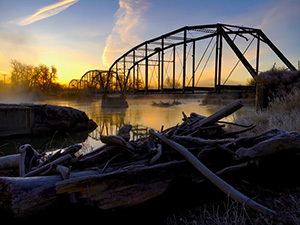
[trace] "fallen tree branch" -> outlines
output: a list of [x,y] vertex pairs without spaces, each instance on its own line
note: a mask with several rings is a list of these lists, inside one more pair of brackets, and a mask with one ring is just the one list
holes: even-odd
[[128,149],[128,151],[132,153],[133,154],[135,153],[131,152],[135,150],[134,149],[130,143],[129,143],[120,136],[110,135],[104,136],[106,135],[100,135],[100,139],[103,143],[107,144],[116,145],[122,146]]
[[[218,123],[229,125],[237,126],[239,127],[248,128],[253,126],[255,124],[245,125],[236,123],[225,121],[218,121]],[[190,115],[190,117],[192,117],[202,119],[206,118],[206,117],[201,115],[194,112],[193,111]]]
[[189,124],[193,124],[193,128],[194,127],[198,127],[210,125],[216,122],[221,119],[230,115],[242,107],[243,107],[243,104],[241,100],[237,100],[237,101],[231,103],[227,105],[221,109],[209,116],[199,120],[197,120],[193,123],[193,122]]
[[211,171],[183,146],[157,133],[152,129],[150,129],[149,133],[163,141],[171,147],[180,153],[198,170],[208,179],[231,198],[252,209],[256,211],[268,214],[276,214],[276,212],[254,201],[240,192],[234,188]]
[[69,154],[68,154],[66,155],[65,155],[57,159],[52,162],[45,165],[25,174],[24,177],[28,177],[37,175],[46,171],[57,165],[62,163],[72,158],[73,157]]
[[285,132],[280,134],[266,140],[262,141],[255,145],[249,148],[246,148],[242,147],[237,150],[235,159],[240,160],[240,159],[249,158],[258,158],[262,157],[281,152],[293,151],[295,152],[300,151],[300,134],[296,132]]
[[118,136],[122,137],[124,140],[128,142],[130,139],[130,132],[132,128],[132,125],[131,124],[127,124],[122,127],[120,129],[117,135]]
[[151,158],[149,165],[152,165],[161,157],[162,153],[162,145],[160,144],[158,144],[158,148],[156,150],[157,152],[153,158]]
[[185,136],[173,136],[172,139],[177,142],[182,140],[184,141],[191,142],[196,144],[205,145],[214,145],[228,143],[234,143],[234,139],[233,138],[223,139],[205,139],[197,137]]
[[22,177],[27,173],[30,171],[31,171],[34,161],[36,161],[39,156],[38,152],[35,149],[34,150],[30,144],[26,144],[21,146],[20,145],[19,151],[20,155],[19,162],[19,176]]

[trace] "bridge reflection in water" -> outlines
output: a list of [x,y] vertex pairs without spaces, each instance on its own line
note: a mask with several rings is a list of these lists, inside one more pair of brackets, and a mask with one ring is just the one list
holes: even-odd
[[[114,135],[118,134],[119,129],[125,125],[126,124],[125,120],[126,110],[118,109],[103,109],[103,107],[99,116],[94,117],[94,119],[98,126],[93,132],[89,133],[89,137],[97,141],[101,140],[100,139],[100,135]],[[130,140],[135,140],[141,137],[147,136],[150,128],[142,125],[134,124],[130,132]]]

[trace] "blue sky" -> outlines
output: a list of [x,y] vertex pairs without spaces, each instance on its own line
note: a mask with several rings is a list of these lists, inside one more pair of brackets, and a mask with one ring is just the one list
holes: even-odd
[[93,69],[106,69],[118,57],[123,53],[141,42],[187,25],[197,25],[219,23],[225,23],[250,27],[260,28],[287,57],[296,68],[300,57],[300,0],[294,0],[171,0],[30,0],[0,0],[0,80],[2,80],[1,74],[10,74],[10,60],[16,59],[24,63],[35,65],[42,63],[49,66],[54,65],[58,68],[58,81],[67,83],[73,78],[78,79],[87,71]]

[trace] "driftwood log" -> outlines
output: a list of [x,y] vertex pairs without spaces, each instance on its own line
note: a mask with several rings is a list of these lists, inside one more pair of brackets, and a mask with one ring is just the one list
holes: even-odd
[[[167,190],[172,180],[182,177],[201,186],[205,181],[209,180],[232,198],[253,209],[261,212],[273,214],[275,212],[252,200],[253,195],[248,197],[235,189],[233,185],[241,180],[232,175],[240,174],[240,178],[244,171],[250,171],[262,164],[267,163],[266,167],[277,167],[276,163],[272,164],[273,158],[278,155],[281,160],[281,164],[288,163],[282,155],[290,157],[300,153],[300,134],[296,132],[290,132],[278,130],[271,130],[263,134],[249,137],[238,136],[256,125],[228,123],[220,120],[242,107],[242,101],[236,101],[207,117],[192,112],[189,117],[183,112],[183,123],[163,130],[159,133],[151,130],[151,135],[134,140],[130,140],[130,131],[132,126],[128,124],[121,128],[117,135],[101,135],[101,141],[105,144],[86,154],[80,154],[81,145],[75,145],[59,150],[52,154],[43,154],[36,151],[29,145],[20,146],[21,154],[0,157],[0,171],[13,170],[19,170],[22,177],[0,177],[0,209],[19,217],[30,215],[52,206],[63,199],[68,201],[92,205],[102,209],[110,209],[137,205],[162,194]],[[223,180],[223,176],[229,177],[235,182],[231,185]],[[234,131],[228,131],[227,126],[231,125],[240,128]]]
[[238,191],[226,182],[220,178],[210,170],[202,163],[191,153],[184,147],[181,145],[161,135],[156,133],[154,130],[150,130],[150,134],[155,136],[157,137],[166,143],[171,147],[180,153],[199,171],[208,179],[220,189],[230,197],[246,206],[250,207],[252,209],[257,210],[255,211],[271,214],[275,214],[276,212],[254,201],[248,197]]

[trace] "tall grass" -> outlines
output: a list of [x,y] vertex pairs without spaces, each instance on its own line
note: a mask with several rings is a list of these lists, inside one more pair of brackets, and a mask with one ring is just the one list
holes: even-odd
[[300,132],[300,89],[296,89],[283,97],[276,98],[270,103],[268,108],[266,109],[254,112],[252,111],[246,112],[243,117],[236,118],[235,122],[245,124],[249,124],[251,123],[256,124],[256,128],[251,131],[246,133],[246,135],[260,134],[267,131],[271,129],[279,129],[289,131],[296,131]]
[[[232,200],[222,201],[208,204],[176,213],[166,219],[166,225],[185,225],[189,224],[193,225],[216,224],[224,225],[235,224],[293,224],[300,225],[300,187],[293,188],[284,190],[280,193],[270,192],[271,194],[261,199],[265,206],[271,208],[278,213],[274,216],[268,216],[253,212],[246,209],[238,203]],[[248,111],[240,117],[235,118],[235,123],[246,124],[256,124],[256,128],[243,135],[257,135],[272,129],[279,129],[289,131],[295,131],[300,132],[300,81],[299,72],[294,72],[290,73],[283,71],[274,70],[264,74],[261,78],[261,82],[266,82],[265,85],[269,90],[272,95],[270,99],[272,100],[269,104],[267,109],[256,111]],[[283,74],[285,74],[284,78],[280,77]],[[258,192],[256,196],[261,195]]]
[[266,198],[264,203],[267,207],[271,208],[278,213],[275,215],[266,215],[248,210],[236,201],[229,199],[218,204],[212,203],[204,205],[176,213],[166,218],[165,225],[205,225],[209,224],[220,225],[241,225],[267,224],[265,225],[274,224],[291,224],[300,225],[300,204],[299,189],[295,189],[292,193],[280,194],[276,196]]
[[228,199],[228,201],[225,201],[220,204],[207,204],[202,206],[187,210],[177,214],[173,214],[172,216],[167,218],[166,223],[168,225],[205,225],[209,224],[222,225],[231,225],[235,224],[236,225],[247,224],[251,223],[251,219],[245,209],[238,202]]

